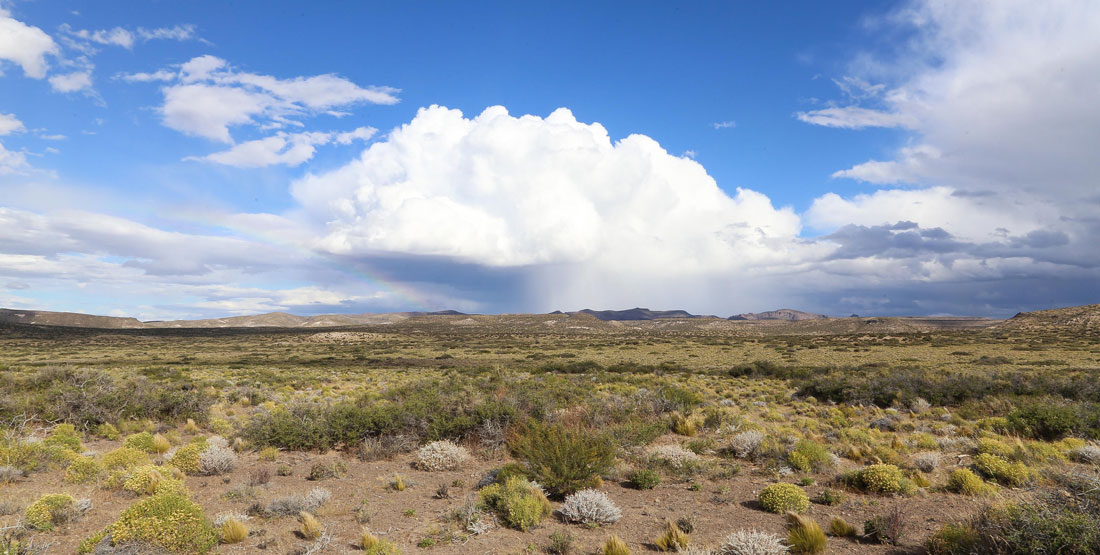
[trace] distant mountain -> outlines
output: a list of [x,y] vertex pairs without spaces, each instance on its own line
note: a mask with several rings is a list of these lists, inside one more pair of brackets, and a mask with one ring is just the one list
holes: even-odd
[[332,327],[395,323],[417,316],[467,316],[461,312],[450,310],[435,312],[412,312],[368,314],[334,314],[311,316],[301,316],[279,312],[256,315],[194,320],[154,321],[143,322],[135,318],[117,317],[58,312],[0,309],[0,323],[31,324],[38,325],[95,328],[120,329],[197,328],[259,328],[264,327],[285,328]]
[[746,313],[730,316],[727,320],[742,321],[774,320],[791,321],[800,321],[809,320],[828,319],[829,317],[825,315],[809,313],[791,309],[779,309],[779,310],[756,313]]
[[591,315],[600,320],[607,321],[625,321],[667,319],[704,318],[714,318],[714,316],[707,316],[695,315],[683,310],[676,310],[656,311],[645,308],[635,308],[624,310],[603,310],[599,311],[590,309],[583,309],[578,313]]

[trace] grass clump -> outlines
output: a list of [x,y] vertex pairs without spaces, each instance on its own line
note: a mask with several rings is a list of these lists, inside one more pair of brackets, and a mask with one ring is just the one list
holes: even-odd
[[616,535],[611,535],[605,542],[601,548],[600,553],[603,555],[630,555],[631,551],[624,541]]
[[793,553],[813,554],[822,553],[826,550],[827,537],[820,526],[815,520],[807,516],[802,516],[792,512],[787,512],[788,533],[787,544]]
[[681,529],[678,525],[670,520],[668,520],[663,532],[658,538],[654,540],[654,545],[661,551],[671,551],[676,552],[681,551],[688,547],[690,542],[688,534]]
[[539,487],[525,479],[518,477],[510,477],[503,483],[492,484],[480,490],[479,495],[480,502],[484,507],[494,510],[498,515],[508,526],[522,531],[526,531],[539,523],[552,512],[552,508],[545,495]]
[[314,515],[304,511],[299,514],[299,532],[303,538],[310,540],[314,540],[320,537],[324,532],[324,527]]
[[249,534],[249,528],[246,522],[248,517],[241,515],[225,515],[218,518],[214,523],[218,530],[222,543],[229,544],[236,544],[245,540]]
[[161,434],[153,435],[151,452],[157,454],[163,454],[169,451],[172,445],[169,439],[165,436]]
[[846,537],[851,538],[856,537],[859,533],[858,529],[840,517],[833,517],[830,523],[829,532],[832,535],[836,537]]
[[790,511],[797,513],[802,512],[809,508],[810,503],[807,495],[803,489],[796,485],[788,483],[777,483],[768,486],[761,491],[758,498],[759,503],[766,511],[774,513],[784,513]]
[[974,467],[982,475],[1003,485],[1015,487],[1023,485],[1029,481],[1030,473],[1026,465],[1018,462],[1012,463],[999,456],[987,453],[981,453],[974,458]]
[[29,528],[41,531],[51,531],[55,526],[63,524],[74,519],[78,513],[76,506],[76,501],[72,496],[65,494],[48,494],[41,497],[24,510],[24,521]]
[[525,426],[509,445],[514,456],[523,461],[533,477],[551,493],[558,496],[564,496],[584,488],[599,487],[601,475],[611,469],[615,462],[615,451],[612,443],[605,438],[582,429],[571,429],[558,425],[547,426],[533,421]]
[[368,555],[400,555],[400,551],[393,542],[378,537],[365,528],[361,532],[359,543],[359,547]]
[[97,426],[95,430],[95,435],[109,440],[116,441],[121,438],[121,434],[117,427],[110,423],[104,422]]
[[214,526],[205,516],[201,507],[189,499],[183,491],[166,491],[142,500],[123,511],[118,521],[106,527],[113,545],[124,545],[135,542],[177,553],[205,553],[214,547],[219,539]]

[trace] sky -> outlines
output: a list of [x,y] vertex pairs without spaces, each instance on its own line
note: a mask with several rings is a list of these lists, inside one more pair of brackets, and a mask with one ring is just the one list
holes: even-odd
[[132,316],[145,320],[214,317],[280,311],[303,314],[441,310],[488,313],[645,307],[725,316],[787,307],[833,315],[973,315],[1006,317],[1021,311],[1100,302],[1100,37],[1100,6],[1089,0],[939,2],[466,2],[117,2],[0,0],[0,307]]

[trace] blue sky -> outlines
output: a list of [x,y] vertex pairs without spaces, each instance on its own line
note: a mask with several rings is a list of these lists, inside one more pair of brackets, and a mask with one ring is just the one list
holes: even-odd
[[279,2],[167,3],[6,2],[0,7],[0,306],[176,318],[284,310],[305,313],[453,308],[484,312],[651,306],[723,314],[791,306],[830,313],[1011,315],[1016,310],[1096,302],[1099,228],[1096,179],[1100,121],[1093,100],[1100,43],[1091,33],[1100,11],[1085,1],[1034,5],[1019,1],[944,7],[931,2],[677,3],[466,3],[305,5]]

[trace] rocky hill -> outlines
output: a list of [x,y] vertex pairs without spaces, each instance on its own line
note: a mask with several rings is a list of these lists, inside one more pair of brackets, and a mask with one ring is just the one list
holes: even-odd
[[728,320],[743,321],[771,320],[794,321],[798,321],[824,319],[830,318],[825,315],[809,313],[791,309],[779,309],[779,310],[756,313],[747,313],[730,316]]
[[705,316],[695,315],[683,310],[651,310],[647,308],[635,308],[624,310],[598,310],[586,309],[579,311],[579,313],[591,315],[600,320],[605,321],[637,321],[663,319],[708,318],[714,318],[714,316]]
[[997,329],[1008,331],[1040,333],[1063,333],[1067,335],[1077,335],[1093,337],[1100,337],[1100,304],[1027,312],[1022,312],[998,325]]

